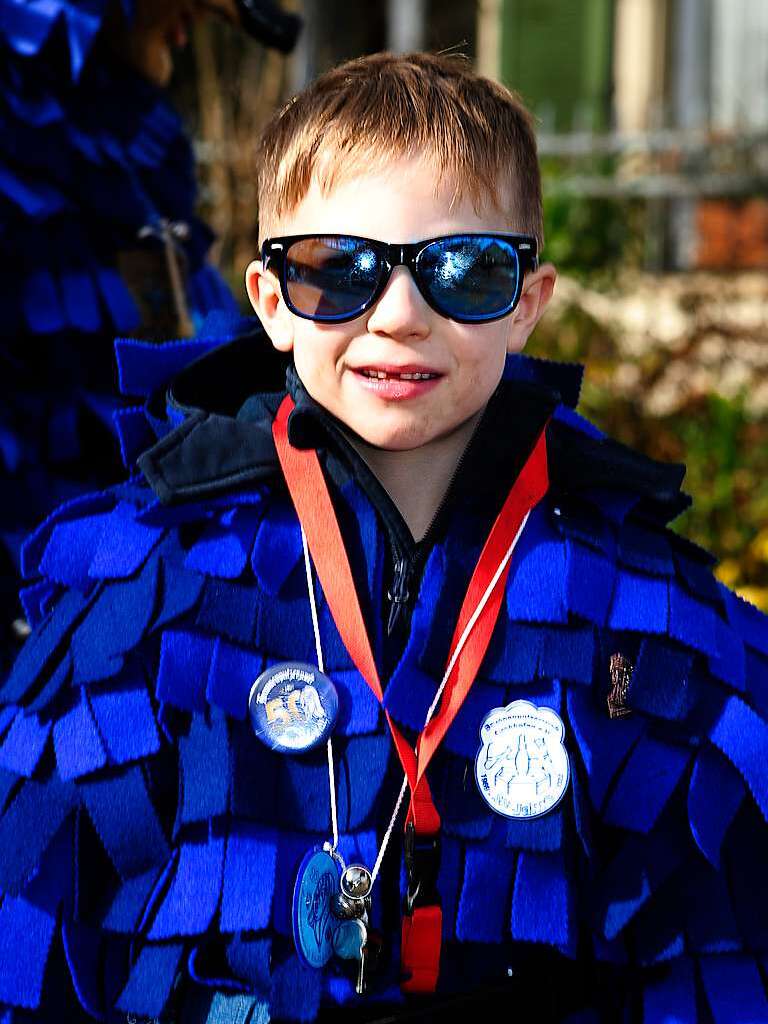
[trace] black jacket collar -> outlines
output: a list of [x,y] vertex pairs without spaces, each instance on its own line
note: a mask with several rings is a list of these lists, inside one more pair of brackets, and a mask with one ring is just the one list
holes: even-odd
[[[258,351],[254,356],[254,339],[251,335],[214,350],[180,373],[166,394],[169,406],[186,414],[186,420],[140,457],[138,465],[160,500],[169,504],[210,497],[271,479],[279,472],[271,430],[273,418],[285,392],[269,392],[249,396],[245,387],[258,377]],[[464,459],[462,492],[485,500],[488,490],[514,479],[540,430],[559,403],[572,407],[577,403],[582,367],[515,356],[471,443],[471,457]],[[610,439],[593,436],[556,418],[550,422],[547,435],[551,491],[564,497],[595,490],[629,491],[638,495],[647,514],[665,523],[689,505],[689,499],[680,492],[684,466],[656,462]],[[289,420],[289,438],[296,447],[315,447],[357,465],[352,450],[336,420],[309,396],[291,366],[285,378],[296,407]]]

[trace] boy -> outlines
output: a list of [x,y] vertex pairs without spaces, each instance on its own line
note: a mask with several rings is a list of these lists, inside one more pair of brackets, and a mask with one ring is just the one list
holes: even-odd
[[[176,1021],[441,1019],[480,1010],[546,1019],[768,1021],[762,975],[767,951],[766,620],[712,580],[708,557],[664,526],[685,507],[680,467],[660,466],[607,440],[574,414],[581,371],[528,361],[519,354],[552,294],[555,270],[537,259],[542,234],[539,180],[530,119],[513,96],[452,57],[365,57],[321,77],[268,125],[261,152],[261,256],[247,270],[247,289],[272,344],[293,356],[286,395],[254,395],[246,364],[255,337],[218,349],[180,374],[169,391],[170,430],[139,462],[144,478],[62,510],[28,542],[26,605],[37,626],[4,690],[4,813],[0,823],[0,994],[12,1020],[152,1017]],[[129,344],[120,350],[123,385],[152,385],[153,370]]]

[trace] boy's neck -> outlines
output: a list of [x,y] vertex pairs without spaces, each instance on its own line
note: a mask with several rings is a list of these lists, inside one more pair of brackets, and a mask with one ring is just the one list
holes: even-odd
[[402,516],[416,542],[422,540],[429,528],[454,476],[459,461],[469,442],[482,415],[481,410],[451,433],[416,449],[404,451],[390,451],[368,445],[358,437],[350,436],[349,440],[370,468],[389,495]]

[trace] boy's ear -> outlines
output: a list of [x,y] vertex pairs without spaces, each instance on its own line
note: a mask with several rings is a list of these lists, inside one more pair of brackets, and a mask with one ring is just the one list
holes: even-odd
[[530,335],[542,316],[552,296],[556,279],[556,270],[552,263],[544,263],[534,272],[526,275],[520,300],[511,318],[510,331],[507,347],[509,354],[522,351]]
[[254,260],[247,266],[245,274],[245,283],[247,292],[252,305],[275,348],[284,353],[292,352],[294,324],[292,316],[283,301],[278,280],[273,272],[264,268],[261,260]]

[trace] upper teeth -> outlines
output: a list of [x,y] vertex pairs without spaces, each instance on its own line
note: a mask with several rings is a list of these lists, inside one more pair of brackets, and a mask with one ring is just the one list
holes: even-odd
[[407,380],[422,380],[431,379],[437,375],[426,372],[418,372],[388,373],[382,370],[369,369],[365,369],[361,371],[365,376],[378,379],[384,379],[393,378]]

